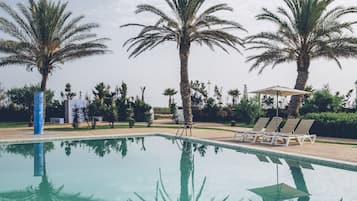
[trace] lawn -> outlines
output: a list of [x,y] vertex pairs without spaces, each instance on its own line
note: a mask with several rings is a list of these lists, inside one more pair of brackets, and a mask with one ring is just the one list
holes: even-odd
[[12,128],[27,127],[28,125],[28,123],[26,122],[0,122],[0,128]]

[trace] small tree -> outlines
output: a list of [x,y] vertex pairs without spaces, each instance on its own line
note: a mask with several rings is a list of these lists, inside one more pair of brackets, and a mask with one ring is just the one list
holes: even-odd
[[197,80],[195,81],[191,81],[191,87],[192,91],[191,98],[192,106],[198,107],[202,108],[207,100],[208,98],[208,91],[205,83],[201,82]]
[[61,97],[67,100],[72,100],[76,95],[76,93],[72,92],[71,85],[70,83],[67,83],[65,86],[64,92],[61,92]]
[[[71,107],[70,101],[76,96],[76,93],[72,92],[71,86],[70,83],[67,83],[65,86],[64,92],[61,91],[61,97],[67,101],[66,104],[67,109],[69,110]],[[68,111],[67,113],[67,117],[66,115],[67,120],[68,122],[70,118],[70,114]]]
[[117,120],[118,122],[118,115],[117,110],[118,110],[116,105],[115,104],[114,99],[112,103],[112,104],[108,106],[106,106],[105,115],[106,120],[111,123],[110,124],[111,128],[114,128],[114,124]]
[[332,94],[328,86],[325,86],[324,88],[320,90],[316,90],[312,96],[308,99],[305,102],[302,108],[302,113],[307,114],[305,113],[322,112],[336,112],[341,111],[342,107],[343,107],[342,103],[343,103],[344,96],[340,96],[338,93],[334,95],[335,94]]
[[126,121],[128,119],[128,115],[127,110],[129,106],[127,94],[127,84],[123,82],[122,83],[120,87],[116,87],[116,91],[117,95],[116,104],[118,111],[118,119],[122,121]]
[[261,110],[258,103],[255,99],[242,99],[240,103],[238,104],[236,109],[237,115],[237,119],[239,122],[243,122],[249,124],[251,124],[255,122],[258,117],[259,119],[260,113],[261,115]]
[[73,128],[77,129],[78,127],[79,129],[80,119],[79,121],[80,116],[80,112],[79,108],[75,107],[73,110],[74,115],[72,124]]
[[96,129],[96,125],[97,119],[95,118],[98,114],[99,109],[98,108],[97,104],[94,102],[90,102],[87,107],[85,113],[86,113],[85,117],[86,115],[87,122],[90,122],[91,126],[92,129]]
[[[25,110],[27,112],[29,120],[29,126],[33,126],[33,120],[34,94],[35,92],[40,90],[40,86],[38,85],[26,85],[23,87],[17,88],[13,88],[7,91],[7,95],[11,103],[15,104],[18,107]],[[54,96],[54,92],[50,90],[46,90],[46,105],[50,105]]]
[[144,103],[145,101],[145,96],[144,98],[145,94],[146,88],[145,86],[141,87],[140,86],[141,94],[141,99]]
[[0,84],[0,106],[1,108],[4,104],[5,99],[6,101],[6,95],[4,87],[3,89],[1,82]]
[[220,106],[223,105],[222,99],[223,95],[222,90],[223,92],[223,89],[218,87],[217,84],[214,89],[214,97],[215,97],[217,101]]
[[133,109],[130,107],[127,109],[128,116],[127,121],[128,119],[129,127],[132,128],[133,128],[135,124],[135,121]]
[[151,112],[149,111],[153,108],[152,107],[141,100],[142,99],[137,98],[135,101],[133,106],[133,110],[135,121],[140,122],[146,121],[145,114],[147,112]]
[[178,93],[175,89],[171,88],[166,88],[168,89],[165,89],[163,94],[164,96],[168,96],[169,98],[169,105],[168,105],[170,108],[173,103],[172,102],[172,97],[176,95]]
[[239,90],[237,89],[232,89],[228,91],[228,95],[232,96],[232,104],[233,106],[236,105],[237,101],[238,101],[239,97],[241,94]]
[[153,122],[152,114],[151,111],[147,111],[144,113],[145,117],[145,122],[147,122],[147,126],[150,127],[151,127],[151,126]]

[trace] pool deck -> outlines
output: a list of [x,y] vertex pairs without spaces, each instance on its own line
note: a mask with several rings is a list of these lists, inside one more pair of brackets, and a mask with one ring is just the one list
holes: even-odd
[[[223,130],[202,129],[198,128],[192,130],[193,137],[208,140],[218,141],[238,144],[242,144],[246,146],[263,148],[275,151],[298,154],[342,161],[357,163],[357,140],[325,138],[319,138],[317,143],[312,145],[307,143],[302,146],[294,145],[287,147],[283,147],[264,145],[260,144],[242,143],[233,140],[233,132],[225,130],[240,130],[245,131],[250,129],[244,128],[234,128],[217,124],[202,123],[195,126],[200,127],[220,129],[225,129]],[[21,142],[37,140],[54,140],[63,139],[84,138],[88,138],[112,136],[116,136],[145,135],[155,133],[162,133],[174,135],[176,134],[176,128],[160,128],[156,127],[154,128],[135,128],[131,129],[127,128],[94,130],[86,131],[67,131],[63,132],[53,131],[46,131],[44,135],[40,136],[34,136],[31,128],[4,128],[0,129],[0,142]],[[334,142],[332,143],[326,143],[328,142]]]

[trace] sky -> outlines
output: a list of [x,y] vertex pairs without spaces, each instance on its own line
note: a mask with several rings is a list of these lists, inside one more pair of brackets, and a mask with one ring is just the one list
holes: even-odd
[[[70,0],[68,9],[74,12],[74,16],[85,15],[85,21],[99,23],[101,27],[96,31],[100,37],[108,37],[112,39],[107,44],[112,53],[106,55],[87,58],[64,64],[51,75],[48,82],[48,87],[56,92],[58,98],[66,83],[71,83],[73,91],[91,94],[91,91],[97,83],[102,82],[111,85],[114,90],[115,85],[120,85],[123,81],[127,83],[130,96],[140,95],[140,87],[146,86],[145,101],[154,106],[166,106],[169,100],[162,95],[165,88],[172,88],[179,89],[180,74],[178,52],[174,43],[169,43],[161,46],[134,59],[129,59],[126,50],[122,45],[129,38],[138,33],[138,29],[120,29],[119,26],[130,22],[153,23],[156,19],[149,15],[134,15],[135,6],[141,3],[149,3],[166,10],[165,0]],[[289,87],[294,87],[297,74],[295,63],[283,64],[273,69],[268,67],[260,76],[257,71],[249,72],[250,64],[245,62],[246,56],[255,53],[244,51],[242,55],[232,50],[229,55],[219,50],[213,51],[203,46],[193,45],[191,52],[189,64],[189,75],[191,80],[199,80],[203,82],[211,82],[210,94],[213,94],[214,85],[222,87],[225,95],[229,89],[238,88],[243,92],[244,85],[248,85],[248,91],[250,91],[275,85],[281,85]],[[357,79],[357,60],[353,59],[342,60],[343,70],[339,69],[333,61],[323,60],[314,60],[311,65],[308,84],[318,89],[328,84],[333,91],[339,91],[346,94],[348,90],[354,89],[354,83]],[[241,23],[249,32],[236,32],[242,38],[261,31],[267,31],[275,28],[270,24],[256,21],[255,16],[260,13],[262,8],[265,7],[274,11],[277,7],[283,5],[283,0],[207,0],[207,5],[225,2],[235,9],[233,13],[224,14],[224,17]],[[40,76],[38,72],[29,72],[22,66],[0,67],[0,81],[5,88],[20,87],[26,84],[36,84],[40,82]],[[346,6],[357,5],[355,0],[336,0],[335,4]],[[19,2],[28,3],[24,0],[2,0],[10,5],[14,6]],[[357,15],[347,19],[352,20],[357,20]],[[178,94],[174,99],[180,102],[180,98]],[[5,37],[0,32],[0,38]],[[0,10],[0,15],[5,14]]]

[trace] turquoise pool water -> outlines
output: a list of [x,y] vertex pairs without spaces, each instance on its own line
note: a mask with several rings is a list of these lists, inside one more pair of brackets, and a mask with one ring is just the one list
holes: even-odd
[[109,201],[157,201],[171,200],[188,201],[192,200],[207,201],[215,200],[220,201],[269,201],[278,200],[313,201],[357,201],[357,172],[323,166],[311,163],[304,163],[283,158],[279,158],[267,155],[256,154],[179,140],[160,137],[146,137],[144,138],[125,138],[121,139],[56,142],[11,145],[7,144],[0,144],[0,201],[25,200],[54,201],[92,201],[96,200]]

